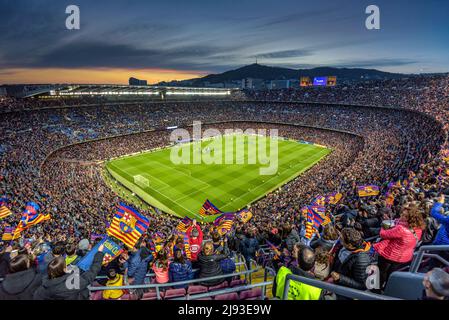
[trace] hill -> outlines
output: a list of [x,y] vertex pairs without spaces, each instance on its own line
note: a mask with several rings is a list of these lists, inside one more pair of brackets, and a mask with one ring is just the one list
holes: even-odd
[[202,86],[207,82],[211,84],[222,83],[236,81],[246,78],[251,78],[267,80],[279,80],[298,79],[302,76],[314,77],[323,76],[336,76],[341,81],[357,81],[369,79],[395,79],[404,77],[404,74],[390,73],[373,69],[351,68],[320,67],[309,69],[294,69],[278,67],[267,66],[255,63],[233,70],[218,74],[211,74],[201,78],[186,80],[177,82],[178,85],[183,85]]

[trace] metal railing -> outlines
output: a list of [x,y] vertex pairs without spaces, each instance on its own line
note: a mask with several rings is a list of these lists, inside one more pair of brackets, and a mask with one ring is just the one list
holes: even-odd
[[[236,267],[243,266],[246,268],[246,266],[245,262],[237,262],[235,263]],[[156,273],[147,273],[144,278],[149,278],[157,276],[154,274]],[[105,280],[109,278],[106,276],[98,276],[97,275],[96,280]],[[199,271],[201,269],[192,269],[192,272],[195,273]]]
[[204,293],[193,295],[187,295],[183,297],[179,297],[171,299],[166,299],[169,300],[195,300],[223,294],[227,294],[241,291],[250,290],[258,287],[262,287],[262,291],[261,300],[265,300],[266,296],[266,286],[271,284],[271,282],[262,282],[260,283],[247,285],[235,287],[233,288],[228,288],[211,292]]
[[165,288],[169,288],[174,286],[187,285],[196,283],[201,282],[206,282],[212,280],[218,280],[236,277],[245,276],[251,274],[260,270],[259,268],[256,269],[248,270],[240,272],[204,278],[201,278],[183,281],[177,282],[170,282],[162,284],[156,284],[158,283],[152,284],[134,285],[116,286],[112,287],[102,286],[98,287],[90,286],[88,288],[90,292],[96,291],[115,290],[122,290],[145,289],[156,289],[157,300],[161,300],[161,289]]
[[414,253],[414,257],[410,266],[409,272],[413,273],[417,273],[420,266],[424,257],[428,257],[433,258],[438,260],[447,266],[449,266],[449,262],[440,256],[436,254],[426,253],[428,252],[432,252],[449,251],[449,245],[424,245],[426,246],[422,246]]
[[358,290],[351,288],[345,287],[322,281],[314,279],[304,277],[296,275],[289,274],[286,278],[285,283],[282,300],[287,300],[291,281],[296,281],[318,288],[332,292],[337,295],[353,299],[366,300],[402,300],[397,298],[376,294],[366,291]]

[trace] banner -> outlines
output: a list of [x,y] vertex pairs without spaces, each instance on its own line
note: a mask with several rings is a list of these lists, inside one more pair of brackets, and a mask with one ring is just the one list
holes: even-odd
[[108,237],[104,237],[101,241],[94,246],[91,251],[90,251],[79,261],[77,265],[81,270],[85,271],[89,270],[93,262],[94,257],[98,250],[101,245],[104,245],[103,253],[105,254],[104,256],[102,265],[105,265],[111,262],[123,252],[123,249],[111,239]]

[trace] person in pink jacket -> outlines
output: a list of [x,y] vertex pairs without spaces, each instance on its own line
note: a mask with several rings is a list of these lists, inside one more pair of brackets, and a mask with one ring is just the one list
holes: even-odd
[[389,275],[403,266],[411,262],[414,251],[421,238],[423,229],[425,228],[425,222],[421,210],[415,205],[404,206],[400,217],[397,221],[396,219],[393,227],[388,229],[382,228],[380,233],[381,241],[374,244],[374,248],[378,255],[378,265],[380,272],[380,279],[381,285],[384,285],[388,279]]

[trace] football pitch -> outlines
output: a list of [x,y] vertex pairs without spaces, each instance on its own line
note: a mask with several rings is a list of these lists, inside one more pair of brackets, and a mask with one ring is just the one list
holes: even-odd
[[[328,148],[287,139],[245,135],[233,135],[225,138],[213,138],[127,156],[112,160],[106,163],[106,168],[115,179],[147,203],[165,212],[181,217],[187,216],[201,221],[198,212],[207,198],[223,212],[234,212],[247,206],[295,178],[318,162],[332,151]],[[274,166],[277,171],[261,174],[262,169]],[[203,221],[211,221],[215,217],[211,217]],[[274,150],[269,145],[278,145]],[[182,155],[184,161],[179,163]]]

